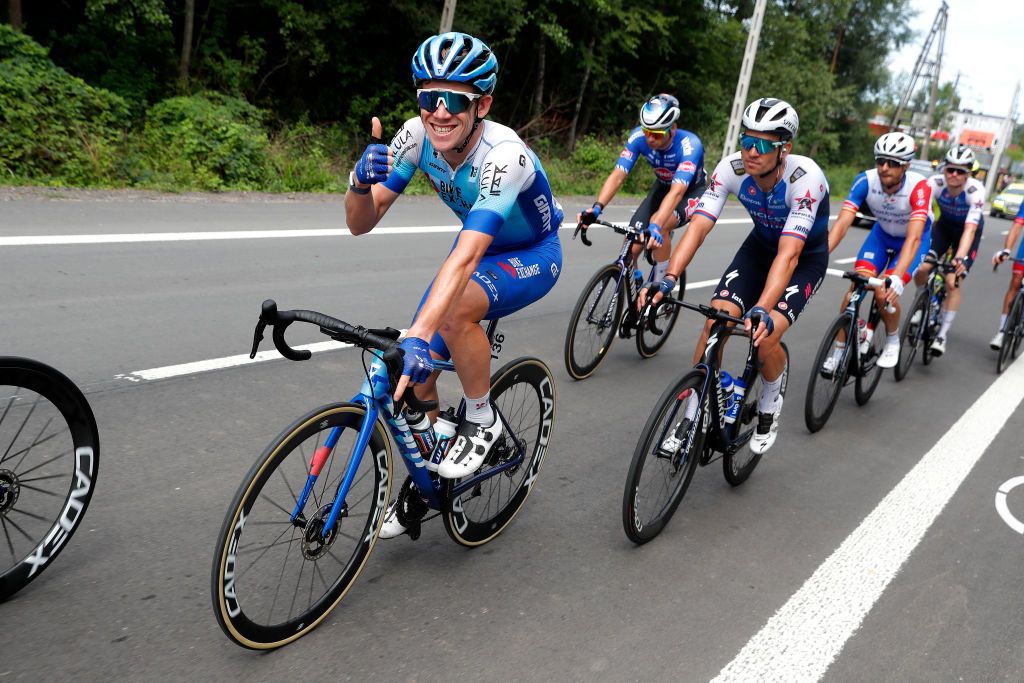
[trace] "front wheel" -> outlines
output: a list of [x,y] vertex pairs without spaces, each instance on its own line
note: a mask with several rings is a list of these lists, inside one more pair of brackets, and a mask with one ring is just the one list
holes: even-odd
[[[858,371],[855,378],[854,395],[857,405],[862,406],[868,402],[876,389],[884,369],[876,364],[883,352],[887,342],[887,335],[881,330],[884,325],[877,311],[877,302],[873,298],[870,318],[878,321],[866,353],[859,353]],[[888,329],[884,330],[888,334]]]
[[1014,359],[1018,358],[1024,345],[1021,340],[1024,339],[1024,295],[1018,294],[1014,297],[1018,304],[1018,311],[1015,323],[1012,327],[1012,333],[1011,335],[1013,343],[1012,355]]
[[1024,305],[1024,298],[1017,294],[1012,301],[1004,326],[1003,343],[998,353],[997,372],[1001,373],[1010,365],[1012,358],[1016,358],[1015,347],[1019,347],[1018,329],[1021,325],[1022,309]]
[[94,490],[100,449],[96,422],[86,398],[70,379],[48,365],[24,358],[0,357],[0,603],[40,575],[54,560],[80,525]]
[[[805,400],[805,423],[811,434],[819,431],[827,422],[833,411],[849,370],[852,350],[850,332],[853,328],[849,314],[842,314],[835,320],[822,340],[811,369]],[[846,331],[846,339],[844,348],[837,348],[841,334]]]
[[584,288],[574,308],[567,330],[564,351],[565,367],[572,378],[579,380],[587,378],[595,371],[606,355],[615,336],[622,314],[624,304],[620,282],[625,271],[618,264],[609,264],[598,271]]
[[657,536],[671,518],[680,503],[693,475],[702,451],[708,425],[707,410],[703,403],[702,389],[706,374],[700,370],[692,370],[670,385],[662,395],[643,428],[628,471],[622,506],[624,532],[634,543],[643,544]]
[[[676,305],[659,303],[658,305],[648,309],[647,314],[640,322],[636,338],[636,342],[638,353],[645,358],[653,357],[667,341],[669,336],[675,325],[680,313],[680,306]],[[685,295],[686,283],[686,275],[684,270],[678,281],[678,299],[683,299]],[[651,322],[649,318],[653,318],[654,328],[660,332],[651,329]]]
[[[928,306],[930,295],[926,288],[921,288],[916,297],[910,310],[905,312],[900,333],[900,354],[898,362],[894,369],[894,376],[897,382],[906,377],[922,340],[925,323],[928,317]],[[914,316],[918,316],[918,321],[914,322]]]
[[[442,515],[447,532],[454,541],[464,546],[475,547],[491,541],[511,522],[531,492],[546,452],[554,420],[555,395],[553,378],[547,366],[540,359],[525,357],[510,362],[492,375],[490,392],[493,404],[504,423],[503,432],[491,449],[483,468],[471,478],[480,480],[470,488],[459,490],[463,480],[445,480],[445,508]],[[488,470],[501,470],[487,476]],[[508,466],[519,458],[522,462]]]
[[[216,619],[227,636],[240,645],[256,650],[281,647],[311,631],[339,604],[359,574],[377,538],[390,494],[391,470],[390,443],[380,421],[374,423],[366,449],[355,453],[356,438],[368,413],[362,404],[340,403],[316,409],[292,424],[269,445],[247,474],[234,497],[218,537],[212,571],[212,597]],[[324,531],[332,505],[347,471],[352,471],[351,485],[341,507],[341,514],[330,530]],[[292,514],[314,468],[317,472],[305,506],[293,521]]]
[[[734,452],[726,452],[722,459],[724,477],[730,485],[737,486],[746,481],[755,469],[761,458],[761,454],[754,453],[749,447],[749,439],[757,425],[750,426],[758,419],[758,405],[763,386],[763,379],[759,371],[745,394],[747,398],[737,418],[735,429],[739,432],[745,428],[749,430],[746,434],[741,434],[739,439],[746,444]],[[790,361],[788,348],[785,342],[780,342],[780,346],[785,355],[785,360],[780,395],[784,399],[788,384]]]

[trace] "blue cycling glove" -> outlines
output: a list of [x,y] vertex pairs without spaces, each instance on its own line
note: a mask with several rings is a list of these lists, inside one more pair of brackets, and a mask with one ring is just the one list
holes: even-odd
[[[760,321],[764,323],[767,329],[767,333],[770,337],[774,330],[774,323],[768,311],[763,307],[759,306],[755,306],[747,312],[744,318],[749,319],[756,315],[760,317]],[[756,331],[756,326],[755,328],[751,331]]]
[[366,148],[356,164],[354,172],[358,182],[365,184],[373,184],[385,181],[388,175],[388,148],[385,144],[371,143]]
[[599,203],[595,203],[591,208],[582,210],[580,213],[580,222],[584,225],[591,225],[596,221],[602,212],[602,208]]
[[658,285],[659,289],[664,296],[668,296],[674,289],[677,283],[676,277],[666,276]]
[[652,222],[648,224],[648,229],[649,237],[655,241],[656,247],[660,247],[663,243],[662,228],[657,224]]
[[426,381],[434,371],[434,367],[429,347],[429,343],[423,339],[416,337],[406,337],[399,346],[404,351],[402,375],[408,375],[412,384],[420,384]]

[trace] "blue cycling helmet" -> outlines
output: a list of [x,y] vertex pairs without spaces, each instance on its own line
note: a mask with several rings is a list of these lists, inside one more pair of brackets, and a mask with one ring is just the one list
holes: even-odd
[[442,80],[468,83],[483,93],[490,95],[495,89],[498,64],[496,57],[484,42],[468,34],[457,32],[449,32],[427,38],[413,54],[411,66],[414,85],[427,80]]

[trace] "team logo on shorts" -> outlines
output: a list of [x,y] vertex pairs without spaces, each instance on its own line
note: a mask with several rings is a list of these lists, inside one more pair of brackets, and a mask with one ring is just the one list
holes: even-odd
[[557,278],[559,272],[559,268],[556,264],[552,263],[550,267],[550,270],[552,277]]
[[777,304],[777,308],[782,311],[786,311],[788,308],[788,304],[784,301],[782,301]]
[[729,290],[725,289],[724,289],[720,291],[719,296],[722,297],[728,297],[729,293]]

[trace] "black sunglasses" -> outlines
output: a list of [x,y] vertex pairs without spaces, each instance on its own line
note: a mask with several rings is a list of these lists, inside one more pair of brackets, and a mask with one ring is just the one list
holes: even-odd
[[876,166],[886,166],[890,168],[899,168],[905,165],[904,162],[893,159],[877,157],[875,159]]
[[966,175],[968,172],[968,170],[960,168],[948,167],[943,170],[948,173],[956,175]]

